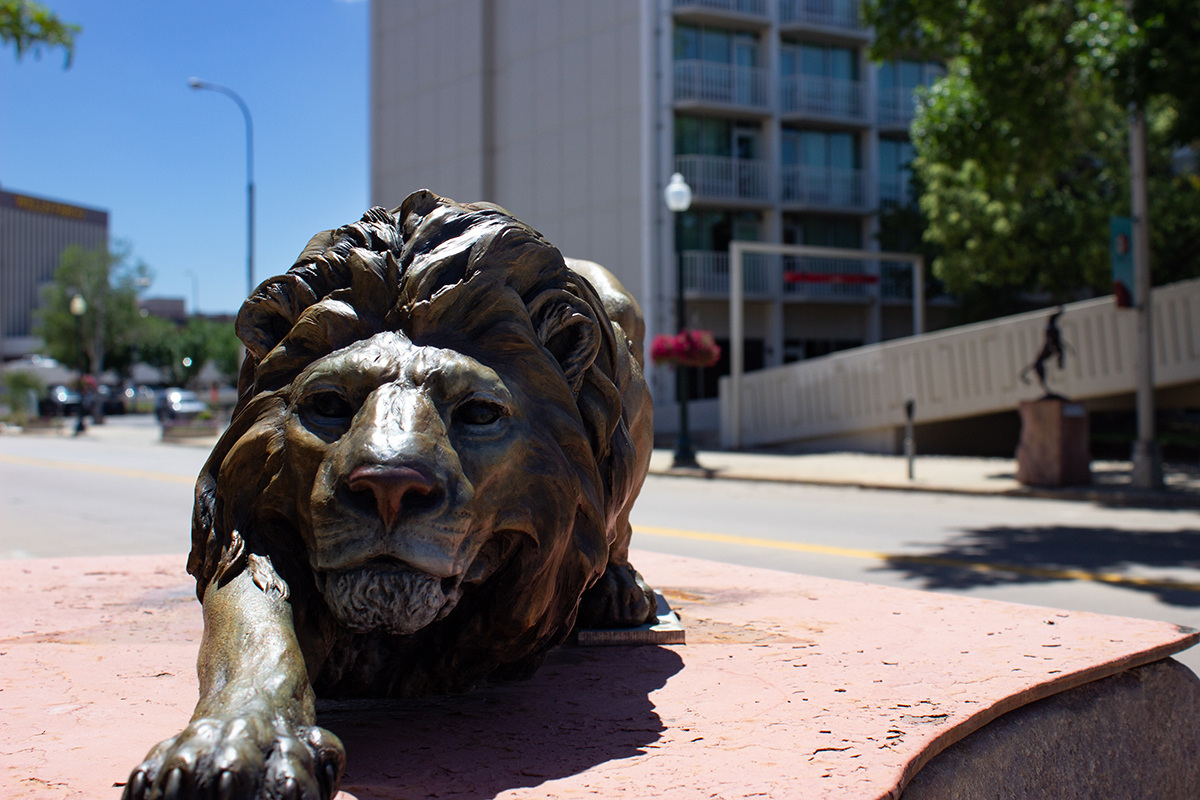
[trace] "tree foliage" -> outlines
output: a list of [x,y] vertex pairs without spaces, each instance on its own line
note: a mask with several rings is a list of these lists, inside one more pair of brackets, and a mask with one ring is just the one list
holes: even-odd
[[[149,269],[142,262],[132,263],[128,246],[120,245],[111,251],[103,246],[91,251],[75,245],[64,251],[53,282],[43,290],[43,305],[35,314],[35,333],[44,340],[47,353],[61,362],[74,366],[79,363],[81,338],[86,372],[97,373],[109,368],[122,375],[127,374],[134,361],[142,319],[137,306],[137,292],[149,282]],[[78,323],[70,311],[71,298],[78,293],[86,303],[86,310]]]
[[192,317],[183,327],[168,320],[152,316],[144,320],[139,351],[141,360],[161,371],[163,382],[173,386],[184,386],[198,375],[206,362],[211,361],[226,380],[233,380],[239,368],[240,346],[232,324]]
[[0,41],[14,46],[19,61],[27,51],[39,58],[42,45],[65,48],[65,69],[70,67],[74,53],[75,35],[81,31],[80,26],[63,22],[57,15],[41,4],[30,0],[0,0]]
[[1172,175],[1171,154],[1178,144],[1195,138],[1200,107],[1195,91],[1199,60],[1191,53],[1200,21],[1200,0],[1138,0],[1132,15],[1121,0],[1079,0],[1075,2],[1029,2],[1025,0],[867,0],[866,16],[877,32],[873,56],[885,59],[899,53],[944,61],[948,74],[923,93],[911,131],[916,154],[913,167],[924,189],[921,199],[926,242],[938,248],[933,270],[952,292],[965,293],[981,286],[1047,291],[1061,299],[1082,288],[1108,290],[1108,218],[1129,213],[1127,103],[1142,103],[1149,118],[1148,168],[1150,177],[1152,256],[1156,283],[1199,273],[1200,199],[1194,179]]

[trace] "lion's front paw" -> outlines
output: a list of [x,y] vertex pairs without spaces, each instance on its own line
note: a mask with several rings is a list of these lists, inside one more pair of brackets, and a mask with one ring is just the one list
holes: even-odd
[[343,747],[335,735],[319,727],[309,727],[294,731],[258,718],[242,716],[229,719],[203,718],[192,722],[182,733],[157,745],[131,774],[123,794],[123,800],[183,800],[187,798],[218,798],[222,800],[269,798],[284,800],[329,800],[337,791],[345,760]]
[[653,591],[638,572],[630,564],[616,565],[610,563],[601,578],[585,592],[581,599],[576,625],[580,628],[612,628],[635,627],[656,620],[657,602]]

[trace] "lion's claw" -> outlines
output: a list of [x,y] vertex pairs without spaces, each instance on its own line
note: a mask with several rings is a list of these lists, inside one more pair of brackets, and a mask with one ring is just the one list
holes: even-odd
[[122,796],[124,800],[329,800],[337,793],[344,761],[344,751],[340,742],[332,733],[316,727],[290,731],[250,718],[220,719],[198,719],[178,736],[160,743],[131,774]]

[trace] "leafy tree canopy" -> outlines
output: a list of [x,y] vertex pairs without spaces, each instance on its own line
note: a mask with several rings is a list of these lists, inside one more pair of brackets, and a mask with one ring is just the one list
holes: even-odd
[[0,0],[0,41],[14,46],[19,61],[27,51],[39,57],[42,45],[63,47],[65,51],[65,67],[70,67],[74,52],[75,37],[81,30],[80,26],[63,22],[57,15],[41,4],[30,0]]
[[865,14],[877,33],[872,55],[881,59],[904,53],[945,62],[948,75],[923,92],[911,132],[917,156],[912,167],[924,189],[920,203],[927,225],[923,238],[940,250],[933,269],[951,291],[962,293],[984,286],[1044,290],[1062,298],[1083,287],[1108,290],[1107,218],[1128,213],[1127,103],[1138,102],[1148,111],[1152,258],[1156,283],[1196,274],[1200,263],[1200,191],[1194,178],[1173,176],[1170,156],[1178,142],[1192,141],[1200,129],[1200,96],[1195,92],[1200,62],[1191,52],[1200,30],[1200,0],[1138,0],[1131,13],[1122,0],[1032,3],[1025,0],[867,0]]
[[[79,362],[80,338],[88,372],[97,372],[112,368],[120,374],[127,374],[134,360],[142,320],[137,305],[138,291],[150,283],[150,271],[143,262],[131,263],[129,246],[121,244],[111,251],[105,246],[90,251],[75,245],[64,251],[53,282],[43,291],[43,305],[35,314],[35,333],[43,339],[47,353],[65,364],[76,366]],[[70,309],[71,298],[77,294],[86,302],[86,310],[78,324]]]
[[228,380],[235,378],[239,367],[240,345],[232,324],[192,317],[182,328],[167,319],[151,316],[145,319],[141,334],[140,358],[147,364],[162,371],[163,381],[172,386],[184,386],[199,374],[205,363],[211,360],[219,372]]

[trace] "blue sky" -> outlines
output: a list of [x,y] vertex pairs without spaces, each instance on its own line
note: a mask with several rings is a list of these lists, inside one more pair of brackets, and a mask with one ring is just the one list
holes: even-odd
[[82,25],[72,67],[64,71],[61,51],[52,50],[17,61],[10,46],[0,52],[0,187],[110,211],[110,236],[125,240],[156,276],[146,295],[185,297],[192,308],[193,284],[188,271],[197,277],[201,312],[235,312],[246,295],[246,192],[245,125],[236,103],[217,92],[191,90],[186,81],[193,76],[230,87],[244,99],[253,116],[256,205],[255,283],[287,269],[313,233],[358,219],[368,204],[368,2],[339,0],[202,0],[43,0],[65,20]]

